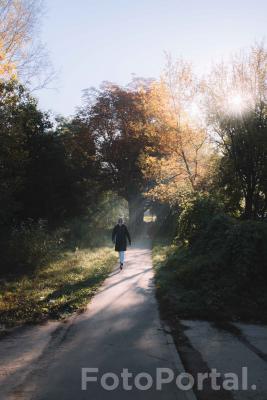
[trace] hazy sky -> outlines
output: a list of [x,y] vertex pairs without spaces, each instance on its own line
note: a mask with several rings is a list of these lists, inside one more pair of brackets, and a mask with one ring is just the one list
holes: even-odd
[[54,68],[58,71],[58,80],[52,84],[58,89],[43,90],[38,93],[41,107],[67,116],[74,113],[76,107],[80,105],[82,90],[92,86],[97,86],[104,80],[125,84],[131,80],[133,74],[144,77],[159,77],[165,61],[164,51],[170,52],[175,57],[181,56],[193,62],[200,72],[204,71],[215,61],[265,38],[267,33],[267,0],[98,0],[46,0],[47,12],[43,22],[42,37],[49,51]]

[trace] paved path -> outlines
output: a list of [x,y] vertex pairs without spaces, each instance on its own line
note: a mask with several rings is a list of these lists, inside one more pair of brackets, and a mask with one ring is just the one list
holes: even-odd
[[[75,316],[65,323],[50,323],[43,326],[28,328],[15,336],[2,340],[0,344],[0,355],[1,361],[0,378],[1,388],[0,399],[11,400],[23,399],[44,400],[71,400],[90,399],[94,400],[117,399],[154,399],[175,400],[194,399],[192,393],[179,391],[174,383],[164,385],[161,391],[155,389],[156,368],[172,368],[176,374],[183,371],[168,335],[164,333],[160,322],[154,290],[151,254],[148,243],[142,246],[138,245],[127,252],[125,269],[121,272],[117,270],[107,279],[99,292],[93,299],[84,313]],[[101,375],[106,372],[113,372],[119,376],[125,367],[135,376],[141,372],[149,373],[155,382],[149,391],[134,390],[126,391],[122,389],[122,381],[115,391],[105,391],[99,383],[93,382],[88,383],[87,390],[81,391],[81,368],[98,368]],[[147,380],[140,380],[141,384],[145,384]],[[133,380],[129,379],[130,385]],[[113,382],[108,380],[108,384]]]
[[[235,373],[238,377],[238,386],[239,390],[225,393],[223,399],[226,400],[267,400],[267,327],[262,325],[235,323],[222,324],[220,325],[206,321],[196,321],[185,320],[181,322],[185,328],[185,334],[190,342],[190,350],[193,355],[193,358],[195,365],[199,356],[209,369],[216,369],[220,374]],[[242,374],[242,367],[247,368],[248,378],[247,382],[248,386],[246,390],[241,390]],[[216,391],[213,398],[217,399]],[[196,353],[195,361],[194,358],[194,353]]]

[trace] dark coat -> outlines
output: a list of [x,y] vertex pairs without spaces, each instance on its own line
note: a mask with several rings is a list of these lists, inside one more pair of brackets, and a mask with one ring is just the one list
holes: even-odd
[[112,240],[115,244],[115,250],[118,251],[125,251],[127,247],[127,237],[130,245],[131,243],[131,238],[127,228],[126,225],[122,224],[122,225],[117,224],[114,228],[112,232]]

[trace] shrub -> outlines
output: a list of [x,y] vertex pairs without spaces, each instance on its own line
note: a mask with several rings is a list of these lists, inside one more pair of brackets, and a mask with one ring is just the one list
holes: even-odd
[[237,279],[250,285],[253,281],[257,280],[266,283],[267,279],[267,249],[266,245],[267,241],[267,224],[263,222],[251,221],[237,221],[229,231],[225,242],[222,244],[225,250],[226,260],[236,275]]
[[55,256],[58,252],[62,244],[62,240],[60,236],[59,232],[51,234],[47,228],[46,221],[42,220],[35,222],[30,219],[18,226],[14,227],[7,233],[1,235],[2,238],[0,243],[2,259],[3,263],[1,272],[5,272],[27,267],[36,267]]
[[[263,222],[251,221],[243,221],[232,218],[224,214],[220,214],[213,217],[210,221],[198,226],[194,231],[194,235],[190,237],[189,258],[190,262],[186,264],[189,269],[182,274],[186,282],[190,282],[193,284],[196,280],[196,275],[199,282],[205,282],[220,281],[221,286],[227,285],[242,290],[251,286],[254,282],[267,284],[267,224]],[[175,260],[175,254],[171,257]],[[205,216],[202,220],[206,221]]]
[[92,233],[90,225],[88,218],[83,219],[81,218],[73,218],[72,220],[68,222],[66,229],[65,235],[65,239],[68,246],[74,250],[77,247],[81,248],[82,247],[89,247],[92,241]]
[[179,217],[178,233],[176,246],[171,246],[171,251],[166,254],[166,259],[156,268],[156,278],[159,295],[163,302],[168,303],[166,307],[181,318],[208,318],[223,319],[228,318],[255,321],[266,321],[265,311],[267,304],[266,288],[267,282],[267,223],[262,221],[246,220],[241,220],[231,217],[223,212],[223,208],[216,205],[213,200],[207,197],[199,197],[188,204]]
[[73,250],[77,248],[81,248],[96,247],[105,245],[111,242],[111,229],[100,227],[95,225],[94,221],[92,221],[87,217],[85,218],[75,218],[68,222],[65,227],[64,232],[64,239],[67,247]]
[[208,196],[197,196],[192,202],[187,205],[181,213],[178,219],[178,230],[177,239],[185,243],[192,245],[195,241],[202,233],[207,227],[212,217],[221,212],[221,207],[213,199]]
[[212,217],[208,220],[205,221],[206,225],[203,223],[202,229],[199,229],[198,232],[195,232],[194,240],[192,248],[193,252],[197,254],[202,254],[213,253],[217,252],[217,256],[222,255],[223,250],[223,246],[233,226],[237,221],[225,214],[221,213]]

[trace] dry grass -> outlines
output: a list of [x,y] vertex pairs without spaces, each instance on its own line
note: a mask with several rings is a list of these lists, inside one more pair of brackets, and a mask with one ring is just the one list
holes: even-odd
[[50,263],[38,269],[30,276],[25,275],[8,281],[2,280],[0,283],[0,320],[3,327],[8,327],[23,323],[37,322],[49,318],[61,318],[68,315],[74,311],[83,309],[95,292],[99,286],[113,268],[116,259],[116,255],[110,247],[98,248],[66,253],[62,254],[59,260]]

